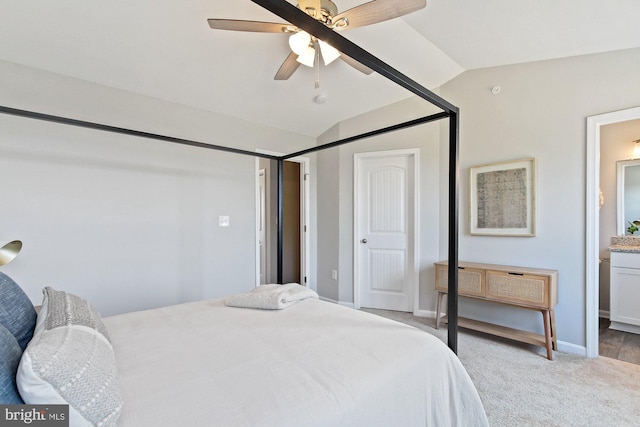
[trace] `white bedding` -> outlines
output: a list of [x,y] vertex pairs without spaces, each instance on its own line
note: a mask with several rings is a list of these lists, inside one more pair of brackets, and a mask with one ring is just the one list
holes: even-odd
[[310,298],[281,311],[235,308],[225,306],[223,300],[203,301],[104,318],[115,352],[124,405],[118,425],[122,427],[163,426],[293,426],[297,427],[392,426],[487,426],[487,420],[476,389],[457,358],[440,340],[420,330],[370,314]]

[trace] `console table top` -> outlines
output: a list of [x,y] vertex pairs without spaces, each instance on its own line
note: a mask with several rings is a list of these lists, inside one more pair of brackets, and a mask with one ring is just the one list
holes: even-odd
[[[462,261],[458,261],[458,267],[468,268],[489,269],[489,270],[529,274],[535,274],[557,276],[558,272],[557,270],[535,268],[512,266],[492,264]],[[448,261],[446,260],[433,263],[437,265],[448,265]]]

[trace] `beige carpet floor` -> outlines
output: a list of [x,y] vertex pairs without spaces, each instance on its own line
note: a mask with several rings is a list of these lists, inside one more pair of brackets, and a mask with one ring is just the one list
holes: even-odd
[[[483,402],[491,426],[640,426],[640,365],[603,357],[592,359],[555,351],[554,361],[547,360],[543,348],[461,329],[458,338],[458,356],[474,382]],[[446,326],[436,331],[433,319],[415,317],[410,314],[383,310],[363,309],[365,311],[406,323],[432,334],[446,342]]]

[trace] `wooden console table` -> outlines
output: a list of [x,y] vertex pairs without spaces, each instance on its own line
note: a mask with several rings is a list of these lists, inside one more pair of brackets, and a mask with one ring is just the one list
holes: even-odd
[[[554,270],[548,270],[466,262],[458,262],[458,294],[461,296],[540,311],[542,315],[544,328],[544,336],[529,332],[459,317],[458,322],[460,327],[471,329],[535,345],[539,345],[546,348],[548,360],[553,360],[553,350],[557,350],[557,343],[555,323],[554,308],[557,303],[557,292],[558,272]],[[443,296],[447,294],[448,288],[448,265],[447,261],[435,262],[435,286],[438,293],[436,320],[436,329],[439,329]]]

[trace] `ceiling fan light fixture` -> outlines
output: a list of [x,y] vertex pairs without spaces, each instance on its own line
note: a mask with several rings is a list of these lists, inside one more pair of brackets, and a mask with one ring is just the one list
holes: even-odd
[[303,55],[309,46],[311,41],[311,36],[304,31],[300,31],[294,34],[289,37],[289,45],[292,51],[298,55]]
[[307,47],[304,52],[303,52],[298,56],[297,61],[302,64],[309,67],[313,67],[315,59],[315,51],[311,46],[307,46]]
[[[314,68],[316,73],[316,88],[319,84],[320,62],[320,55],[326,66],[339,58],[357,70],[368,75],[374,71],[330,46],[321,42],[315,37],[290,23],[280,23],[246,20],[212,18],[207,20],[210,28],[217,30],[226,30],[265,33],[287,34],[291,51],[274,76],[274,80],[286,80],[299,68],[299,64]],[[296,0],[298,9],[329,29],[338,30],[362,27],[400,17],[416,11],[425,7],[428,0],[369,0],[356,6],[339,13],[338,9],[333,0]]]
[[327,43],[319,39],[320,48],[323,59],[325,65],[329,65],[332,62],[336,60],[340,56],[340,52],[336,49]]

